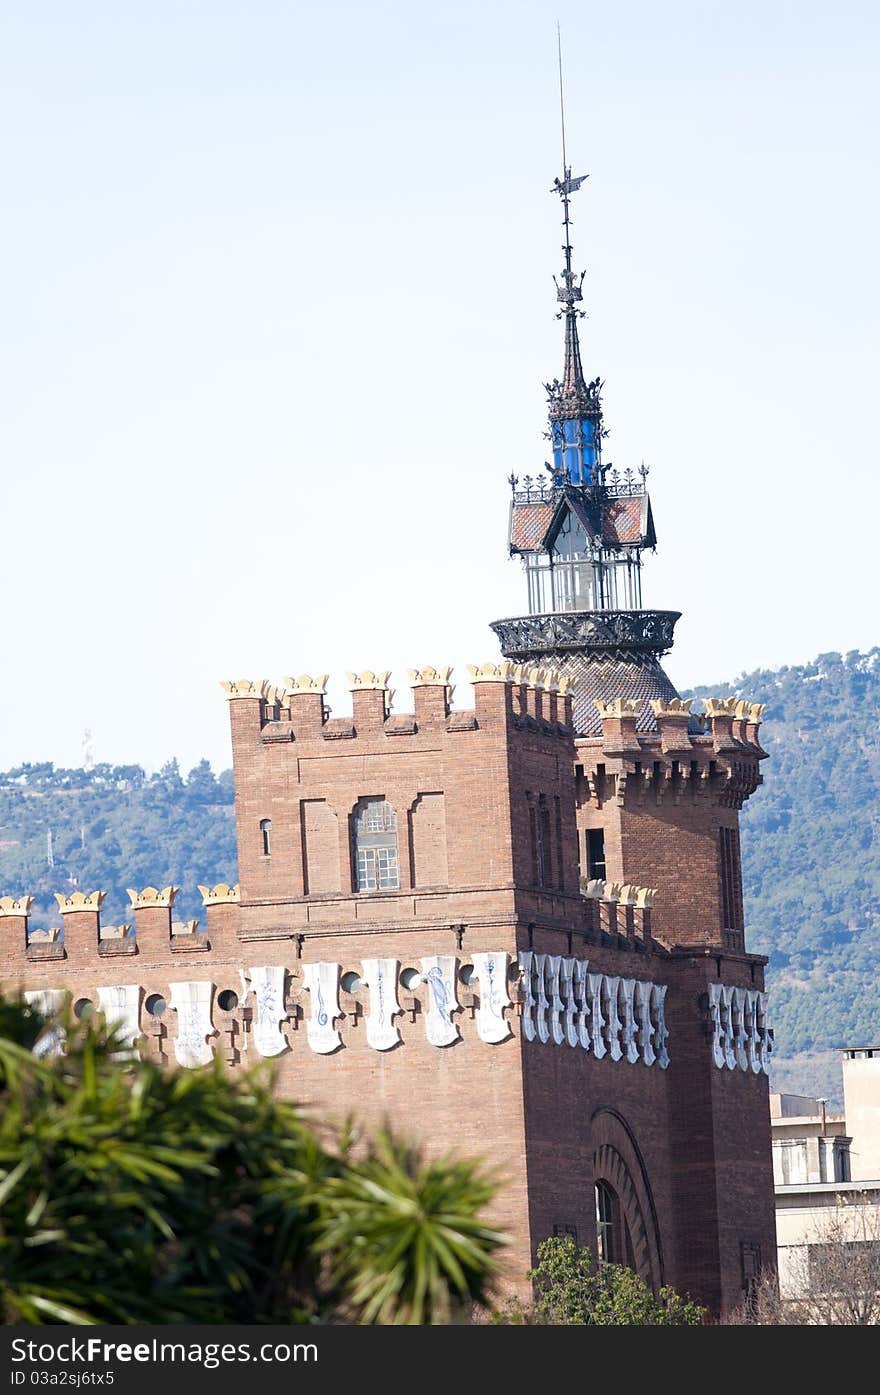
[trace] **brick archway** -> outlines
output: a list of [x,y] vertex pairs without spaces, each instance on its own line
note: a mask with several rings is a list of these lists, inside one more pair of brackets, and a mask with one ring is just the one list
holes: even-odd
[[605,1181],[617,1196],[632,1246],[634,1269],[656,1293],[664,1283],[664,1267],[656,1214],[650,1183],[642,1157],[631,1131],[622,1116],[612,1109],[601,1108],[592,1117],[593,1163],[594,1181]]

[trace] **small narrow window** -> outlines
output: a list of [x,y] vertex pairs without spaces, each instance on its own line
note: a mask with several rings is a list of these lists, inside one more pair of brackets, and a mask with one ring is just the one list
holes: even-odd
[[543,859],[539,844],[538,816],[534,798],[527,793],[530,838],[532,861],[532,884],[536,886],[541,884]]
[[271,852],[271,842],[272,820],[265,819],[260,822],[260,830],[262,845],[262,852],[264,856],[270,856]]
[[586,833],[587,845],[587,857],[589,872],[589,879],[606,880],[606,867],[604,837],[604,829],[588,829]]
[[736,828],[720,828],[719,833],[719,867],[721,890],[722,929],[740,934],[744,929],[739,834]]
[[553,864],[551,844],[551,819],[546,796],[540,795],[538,814],[538,840],[539,886],[546,887],[553,885]]

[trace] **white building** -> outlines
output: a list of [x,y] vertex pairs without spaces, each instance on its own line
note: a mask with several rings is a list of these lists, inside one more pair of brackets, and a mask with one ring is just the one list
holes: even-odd
[[818,1267],[819,1249],[831,1239],[850,1245],[869,1245],[880,1248],[880,1047],[848,1048],[843,1054],[844,1112],[827,1112],[824,1101],[797,1095],[771,1094],[770,1101],[780,1287],[783,1298],[795,1299],[812,1271]]

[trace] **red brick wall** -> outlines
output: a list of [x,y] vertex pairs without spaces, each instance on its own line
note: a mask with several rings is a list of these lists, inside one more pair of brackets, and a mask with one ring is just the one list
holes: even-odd
[[[724,952],[721,944],[716,829],[736,825],[738,792],[711,738],[697,738],[686,775],[647,737],[623,756],[601,741],[578,743],[556,723],[549,695],[499,682],[477,682],[474,714],[449,713],[444,686],[416,687],[413,718],[386,717],[382,691],[356,693],[354,719],[325,720],[319,693],[294,694],[284,719],[265,726],[258,697],[231,700],[241,903],[209,906],[208,937],[170,937],[170,907],[138,908],[136,942],[98,942],[95,913],[64,916],[66,942],[24,954],[22,917],[0,917],[0,976],[7,986],[60,987],[94,1000],[98,984],[135,983],[168,999],[173,980],[208,979],[214,984],[215,1045],[233,1069],[255,1058],[245,1005],[223,1014],[215,997],[224,988],[241,995],[241,968],[277,964],[289,969],[288,1052],[277,1058],[278,1088],[327,1119],[389,1120],[435,1154],[453,1148],[500,1168],[504,1181],[493,1213],[513,1237],[505,1259],[509,1284],[519,1285],[540,1241],[557,1226],[574,1225],[580,1241],[595,1246],[594,1157],[617,1129],[630,1167],[647,1175],[664,1280],[717,1310],[740,1301],[740,1244],[760,1244],[765,1261],[773,1258],[773,1203],[766,1079],[714,1067],[707,1035],[706,987],[713,978],[760,987],[761,961]],[[475,991],[459,984],[461,1042],[438,1049],[425,1040],[426,989],[399,990],[401,1044],[378,1052],[365,1039],[365,995],[341,995],[343,1047],[327,1057],[311,1051],[305,1037],[310,995],[302,987],[302,965],[325,960],[360,973],[363,959],[383,955],[417,969],[424,955],[455,954],[465,964],[475,951],[529,949],[589,958],[592,970],[667,984],[670,1067],[598,1059],[578,1048],[522,1041],[517,1006],[508,1010],[515,1036],[495,1046],[478,1039]],[[659,887],[652,921],[668,945],[692,946],[673,953],[617,934],[608,904],[600,932],[595,906],[578,892],[578,829],[604,826],[609,880]],[[350,813],[364,796],[384,796],[396,809],[402,886],[395,892],[370,894],[351,891]],[[174,1012],[156,1020],[142,1011],[141,1022],[156,1060],[173,1060]],[[544,799],[548,886],[535,886],[530,810]],[[595,797],[575,798],[575,761],[591,779]],[[271,856],[264,856],[260,823],[272,819]]]

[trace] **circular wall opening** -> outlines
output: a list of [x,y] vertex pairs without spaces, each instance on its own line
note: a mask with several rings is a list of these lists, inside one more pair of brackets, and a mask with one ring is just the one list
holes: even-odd
[[402,985],[406,990],[411,990],[423,981],[423,977],[419,971],[411,967],[405,969],[401,972],[400,979]]
[[465,964],[460,971],[460,979],[463,985],[470,986],[476,979],[476,972],[474,964]]
[[341,986],[345,991],[353,994],[358,992],[362,985],[362,979],[353,971],[348,971],[342,975],[341,982]]
[[86,1020],[92,1016],[95,1010],[93,1002],[86,998],[81,998],[74,1003],[73,1010],[75,1017],[79,1020]]
[[230,1012],[235,1010],[238,1006],[239,1000],[238,996],[234,990],[228,989],[223,989],[218,994],[218,1005],[222,1011]]
[[161,1017],[165,1011],[167,1006],[166,1001],[160,994],[151,994],[146,998],[145,1005],[146,1011],[152,1016],[157,1017]]

